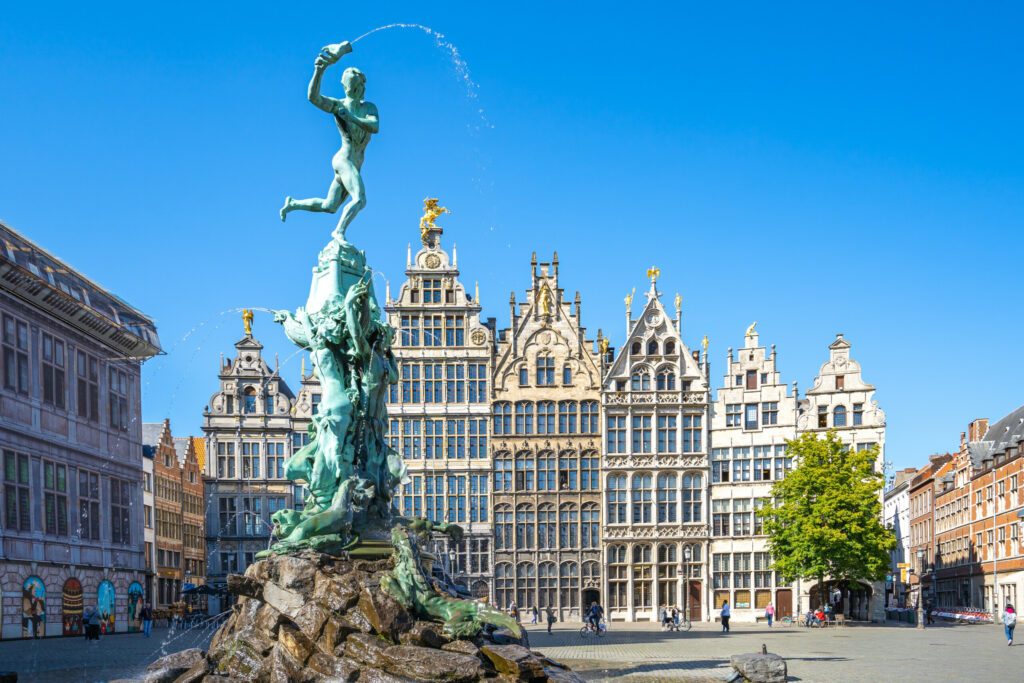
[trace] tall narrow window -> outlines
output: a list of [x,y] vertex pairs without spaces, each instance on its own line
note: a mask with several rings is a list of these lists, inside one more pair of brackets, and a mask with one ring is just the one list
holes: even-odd
[[129,422],[128,405],[128,378],[126,373],[110,367],[109,374],[109,394],[110,426],[121,431],[127,431]]
[[658,474],[657,483],[657,521],[660,523],[675,523],[677,520],[677,494],[676,496],[677,479],[675,474],[667,473]]
[[555,406],[554,402],[548,401],[542,401],[537,404],[537,434],[555,434]]
[[581,514],[581,543],[583,548],[591,549],[595,549],[599,547],[600,542],[599,538],[601,522],[599,508],[595,503],[590,503],[583,506]]
[[828,412],[826,406],[818,406],[817,417],[817,423],[819,428],[827,428]]
[[439,315],[425,315],[423,318],[423,345],[429,347],[440,347],[442,344],[443,316]]
[[658,441],[658,445],[657,449],[659,453],[673,453],[677,452],[677,416],[673,415],[659,415],[657,419]]
[[114,478],[110,478],[112,542],[127,545],[131,543],[131,533],[130,524],[131,518],[129,512],[131,507],[130,490],[129,482]]
[[659,391],[670,391],[675,390],[676,386],[675,372],[663,370],[658,373],[657,377],[656,386]]
[[579,547],[579,512],[575,505],[571,504],[561,506],[559,513],[559,544],[561,549],[574,549]]
[[499,402],[494,405],[494,424],[493,433],[496,435],[507,435],[512,434],[511,422],[512,418],[512,407],[510,403],[504,402]]
[[99,422],[99,375],[97,359],[82,351],[78,351],[76,364],[77,386],[77,413],[79,417],[94,422]]
[[635,453],[652,453],[652,416],[648,415],[634,415],[631,420],[632,434],[632,451]]
[[632,482],[632,522],[647,524],[653,522],[653,514],[652,475],[645,473],[640,474],[634,474]]
[[552,386],[555,384],[554,377],[554,358],[547,356],[537,356],[536,381],[537,386]]
[[571,367],[568,364],[563,366],[562,378],[562,382],[564,386],[571,386],[573,381],[573,375]]
[[558,430],[560,434],[573,434],[577,433],[577,418],[578,404],[574,401],[563,401],[559,403],[559,428]]
[[488,399],[487,388],[487,375],[486,364],[480,363],[470,363],[468,366],[468,401],[471,403],[486,403]]
[[4,313],[2,317],[3,323],[3,346],[4,384],[5,388],[20,394],[28,395],[30,390],[30,377],[28,361],[29,344],[28,324]]
[[626,476],[622,474],[618,474],[609,476],[606,496],[607,500],[606,514],[608,524],[622,524],[626,523]]
[[464,316],[458,315],[450,315],[446,317],[445,338],[446,346],[453,347],[460,347],[465,345],[464,337],[465,335],[465,320]]
[[863,424],[863,403],[853,403],[853,409],[852,422],[853,426],[859,426]]
[[532,402],[517,402],[515,406],[515,433],[525,435],[534,433],[533,425],[534,405]]
[[702,429],[702,415],[683,415],[683,453],[702,452],[702,441],[701,437]]
[[746,404],[745,406],[744,429],[751,430],[758,428],[758,406],[755,402],[754,404]]
[[703,498],[702,475],[688,473],[683,476],[682,497],[682,521],[685,523],[698,523],[702,522],[702,502]]
[[53,535],[66,536],[68,532],[68,510],[66,465],[43,461],[43,473],[45,533]]
[[757,372],[754,370],[747,370],[745,376],[745,383],[746,381],[745,390],[757,390]]
[[100,487],[98,474],[78,468],[78,502],[79,508],[78,533],[83,540],[100,541]]
[[525,365],[519,369],[519,386],[528,386],[529,383],[528,378],[528,369]]
[[556,515],[554,506],[550,504],[541,504],[538,510],[537,519],[537,546],[539,550],[553,550],[557,548],[556,543],[557,532]]
[[598,402],[593,400],[581,402],[581,412],[580,427],[581,433],[594,435],[599,434],[600,430],[598,419]]
[[42,364],[43,402],[60,409],[66,408],[66,401],[65,346],[63,341],[43,331],[42,336]]
[[27,455],[4,449],[4,490],[5,512],[5,528],[18,531],[31,531],[31,517],[29,477],[29,459]]

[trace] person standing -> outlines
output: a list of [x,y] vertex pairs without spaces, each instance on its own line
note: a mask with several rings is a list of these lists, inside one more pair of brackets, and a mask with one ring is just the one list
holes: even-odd
[[721,611],[722,632],[726,633],[730,632],[729,619],[730,621],[731,612],[728,600],[725,600],[722,606]]
[[99,642],[101,618],[101,615],[98,609],[94,608],[90,614],[88,624],[88,630],[90,635],[90,639],[95,642]]
[[1003,616],[1004,629],[1008,642],[1008,646],[1012,646],[1013,638],[1013,634],[1016,622],[1016,614],[1012,604],[1006,603],[1005,610]]
[[537,624],[539,616],[537,607],[533,606],[531,609],[531,624]]
[[773,604],[769,603],[766,608],[765,614],[769,627],[772,627],[773,622],[775,614],[775,610]]
[[557,620],[553,610],[550,606],[546,608],[547,633],[550,634],[552,633],[552,626]]
[[145,607],[141,610],[141,617],[143,625],[143,631],[146,638],[150,637],[152,628],[153,616],[153,612],[150,603],[146,603]]

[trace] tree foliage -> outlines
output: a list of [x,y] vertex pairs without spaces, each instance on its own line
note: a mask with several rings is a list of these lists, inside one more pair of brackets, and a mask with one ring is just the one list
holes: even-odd
[[808,433],[788,443],[788,454],[795,458],[796,467],[785,478],[775,483],[772,490],[774,505],[766,505],[763,514],[775,570],[786,580],[831,578],[837,580],[881,580],[886,576],[890,561],[889,551],[895,546],[895,537],[882,524],[880,495],[884,485],[884,474],[874,469],[879,447],[855,451],[842,444],[834,432],[830,431],[821,438],[816,434]]

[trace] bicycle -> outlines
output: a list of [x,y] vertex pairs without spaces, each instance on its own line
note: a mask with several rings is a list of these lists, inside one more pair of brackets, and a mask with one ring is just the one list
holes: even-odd
[[692,630],[692,623],[687,619],[681,617],[679,621],[671,621],[663,626],[666,631],[673,632],[684,632]]
[[580,629],[580,637],[584,639],[593,633],[598,637],[604,637],[607,632],[607,626],[604,621],[601,621],[596,629],[592,623],[588,622]]
[[777,620],[776,623],[782,626],[788,627],[793,625],[793,621],[792,617],[788,616],[784,616]]

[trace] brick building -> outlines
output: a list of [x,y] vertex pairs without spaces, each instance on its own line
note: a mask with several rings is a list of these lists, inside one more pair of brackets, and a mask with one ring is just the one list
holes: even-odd
[[[925,570],[934,555],[935,541],[935,503],[937,493],[943,489],[942,478],[950,475],[953,470],[953,456],[949,454],[937,454],[930,456],[928,465],[921,469],[910,482],[909,491],[909,510],[910,536],[908,547],[909,555],[907,562],[911,565],[912,575],[908,577],[910,586],[907,592],[907,606],[916,606],[922,595],[922,583],[925,578]],[[924,594],[927,601],[930,587],[925,581]],[[918,559],[919,550],[924,550],[924,562]]]

